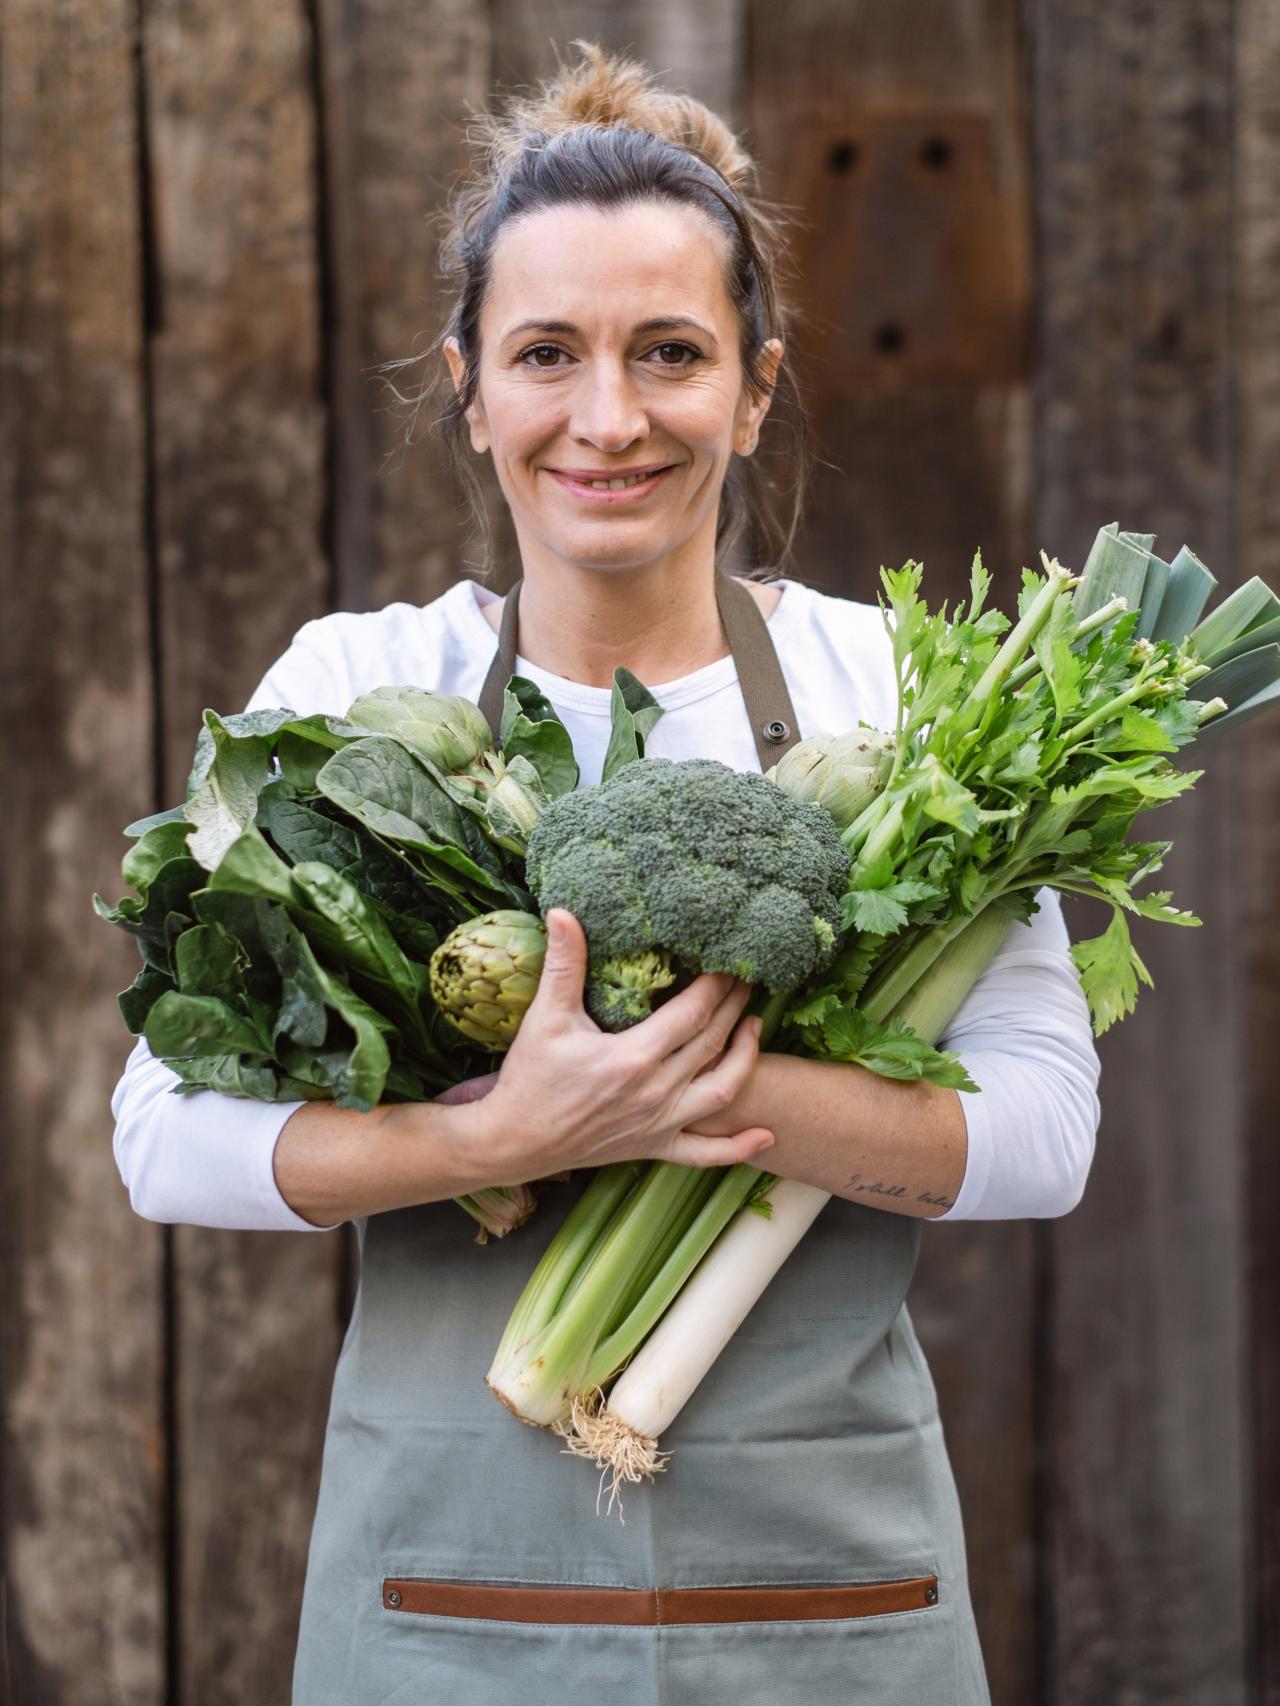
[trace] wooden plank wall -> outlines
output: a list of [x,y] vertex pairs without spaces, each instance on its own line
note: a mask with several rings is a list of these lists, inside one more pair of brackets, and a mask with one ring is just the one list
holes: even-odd
[[[329,603],[325,462],[327,400],[322,389],[315,169],[316,115],[307,22],[294,8],[257,4],[216,8],[163,0],[144,12],[140,70],[148,149],[144,183],[151,229],[148,394],[153,446],[150,473],[159,683],[157,711],[162,806],[181,798],[203,706],[241,705],[298,626]],[[342,1238],[280,1237],[180,1225],[171,1231],[168,1333],[172,1403],[171,1684],[180,1701],[287,1698],[290,1662],[282,1632],[296,1615],[317,1477],[327,1389],[338,1344],[337,1290]]]
[[0,44],[0,563],[4,572],[0,678],[9,765],[0,948],[5,996],[3,1141],[0,1145],[3,1432],[0,1436],[0,1699],[37,1706],[94,1700],[156,1706],[165,1699],[169,1433],[166,1426],[165,1235],[132,1214],[113,1161],[106,1099],[122,1064],[122,1027],[112,997],[137,971],[135,945],[96,925],[88,897],[95,888],[118,898],[121,824],[153,808],[142,292],[135,136],[132,8],[84,0],[56,16],[34,1],[5,9]]
[[[1241,1099],[1246,1142],[1243,1182],[1246,1313],[1241,1325],[1243,1424],[1250,1452],[1247,1548],[1250,1575],[1245,1604],[1248,1699],[1272,1706],[1280,1702],[1280,1454],[1280,1336],[1276,1328],[1276,1301],[1280,1296],[1280,1174],[1275,1161],[1276,1132],[1280,1127],[1280,1077],[1276,1070],[1276,1038],[1280,1033],[1280,932],[1276,930],[1275,826],[1280,817],[1280,749],[1265,724],[1253,724],[1239,754],[1237,773],[1240,949],[1246,972],[1240,1018],[1244,1030]],[[1232,236],[1238,451],[1234,516],[1239,572],[1261,574],[1273,586],[1280,583],[1280,186],[1280,9],[1270,0],[1243,0],[1235,30],[1235,226]]]
[[[1280,26],[1269,0],[935,0],[926,10],[877,0],[655,2],[299,0],[294,4],[11,0],[0,21],[0,552],[6,581],[3,692],[28,782],[12,799],[2,939],[6,990],[17,993],[6,1038],[0,1513],[0,1699],[39,1706],[206,1706],[286,1699],[330,1379],[354,1284],[351,1240],[154,1226],[134,1216],[113,1166],[106,1101],[128,1048],[111,996],[133,974],[133,948],[94,921],[88,895],[117,896],[121,823],[179,798],[202,706],[239,706],[302,621],[327,609],[426,601],[482,562],[424,412],[396,403],[377,364],[422,352],[439,328],[438,210],[465,155],[466,104],[545,75],[576,34],[633,52],[723,113],[763,161],[764,187],[796,212],[796,284],[805,317],[788,352],[810,401],[819,462],[795,573],[845,596],[872,597],[878,565],[922,558],[934,594],[959,595],[978,545],[1007,598],[1040,546],[1077,565],[1101,522],[1155,531],[1168,555],[1186,540],[1230,586],[1256,571],[1279,583]],[[1280,1019],[1272,834],[1280,780],[1269,729],[1258,728],[1183,813],[1170,878],[1207,929],[1147,933],[1157,988],[1104,1044],[1104,1125],[1086,1201],[1064,1220],[929,1227],[909,1304],[933,1370],[965,1514],[973,1591],[995,1706],[1279,1703],[1280,1344],[1275,1328],[1274,1026]],[[485,472],[500,589],[519,565],[495,481]],[[408,398],[427,375],[421,362],[395,378]]]
[[[1160,994],[1101,1042],[1106,1117],[1086,1203],[1049,1229],[1051,1280],[1043,1444],[1046,1455],[1046,1698],[1054,1702],[1126,1698],[1138,1677],[1147,1697],[1236,1703],[1245,1700],[1246,1543],[1243,1389],[1243,1136],[1239,919],[1230,884],[1238,797],[1232,753],[1206,775],[1178,824],[1175,851],[1161,877],[1206,921],[1203,931],[1153,931],[1148,964]],[[1200,0],[1108,12],[1047,2],[1031,9],[1039,264],[1036,485],[1040,531],[1072,561],[1103,519],[1156,533],[1169,557],[1185,540],[1229,586],[1241,576],[1233,519],[1237,472],[1229,383],[1232,369],[1233,10],[1229,0]]]

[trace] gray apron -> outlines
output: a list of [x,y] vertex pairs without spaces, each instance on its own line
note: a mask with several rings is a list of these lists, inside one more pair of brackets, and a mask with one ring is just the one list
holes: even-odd
[[[292,1706],[660,1706],[737,1706],[786,1700],[832,1706],[990,1706],[968,1589],[961,1517],[932,1381],[904,1302],[919,1248],[921,1221],[832,1197],[662,1440],[674,1454],[656,1478],[625,1489],[625,1522],[597,1507],[598,1475],[549,1432],[519,1423],[489,1392],[484,1379],[514,1302],[590,1175],[543,1185],[535,1215],[512,1235],[477,1246],[472,1222],[449,1200],[359,1218],[360,1282],[335,1372],[296,1651]],[[747,590],[720,573],[716,592],[764,770],[800,735],[767,625]],[[517,590],[510,593],[482,704],[492,723],[515,658]]]

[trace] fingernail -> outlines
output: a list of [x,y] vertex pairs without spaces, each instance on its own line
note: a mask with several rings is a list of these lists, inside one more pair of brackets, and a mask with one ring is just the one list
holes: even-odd
[[750,1022],[754,1036],[758,1041],[762,1033],[763,1021],[762,1016],[757,1015],[752,1017]]

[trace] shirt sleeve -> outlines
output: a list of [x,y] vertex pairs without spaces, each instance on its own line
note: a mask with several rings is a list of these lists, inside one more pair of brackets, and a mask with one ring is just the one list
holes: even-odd
[[[207,1089],[175,1094],[181,1078],[152,1054],[144,1036],[138,1038],[111,1096],[116,1164],[135,1213],[151,1221],[254,1230],[328,1231],[344,1222],[322,1227],[299,1215],[281,1194],[274,1175],[274,1151],[285,1122],[304,1102],[260,1102]],[[335,707],[340,696],[324,649],[324,619],[317,619],[300,629],[289,649],[270,667],[245,707],[246,711],[284,705],[304,715]]]
[[1027,925],[1015,923],[993,961],[977,982],[938,1045],[957,1054],[980,1091],[959,1093],[969,1131],[966,1173],[953,1207],[933,1221],[1061,1216],[1078,1206],[1093,1159],[1100,1112],[1098,1090],[1100,1066],[1087,1005],[1069,949],[1069,939],[1057,891],[1038,890],[1039,910]]

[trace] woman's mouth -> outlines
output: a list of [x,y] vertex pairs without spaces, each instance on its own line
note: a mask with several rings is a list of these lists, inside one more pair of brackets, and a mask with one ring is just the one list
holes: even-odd
[[590,482],[581,477],[562,473],[553,469],[545,470],[567,491],[584,501],[607,505],[630,504],[641,500],[648,496],[677,465],[669,465],[643,477],[620,482],[617,477],[601,476],[597,482]]

